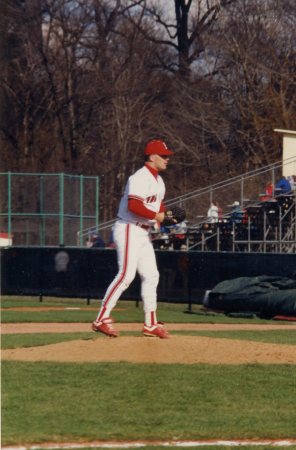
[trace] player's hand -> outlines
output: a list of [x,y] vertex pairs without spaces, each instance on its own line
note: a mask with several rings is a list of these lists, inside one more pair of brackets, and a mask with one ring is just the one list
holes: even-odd
[[163,222],[165,217],[165,213],[163,212],[158,212],[155,217],[156,220],[161,223]]

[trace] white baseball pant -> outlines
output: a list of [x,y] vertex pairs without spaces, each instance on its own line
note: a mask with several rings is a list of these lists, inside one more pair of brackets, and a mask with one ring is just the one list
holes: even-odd
[[137,271],[141,279],[141,294],[145,316],[145,321],[146,325],[150,326],[156,323],[157,295],[157,288],[159,280],[159,273],[157,267],[154,249],[150,239],[149,231],[135,225],[120,220],[115,223],[113,230],[114,241],[116,245],[118,266],[119,270],[116,276],[109,286],[103,299],[101,308],[98,315],[98,320],[109,317],[112,310],[115,306],[122,293],[126,290],[134,279]]

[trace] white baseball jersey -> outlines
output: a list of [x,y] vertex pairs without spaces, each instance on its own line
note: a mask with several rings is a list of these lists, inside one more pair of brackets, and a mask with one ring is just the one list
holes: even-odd
[[[136,199],[142,201],[144,206],[148,209],[156,213],[159,212],[161,204],[165,194],[165,186],[162,177],[157,174],[157,179],[145,165],[143,167],[130,176],[126,185],[124,193],[119,206],[118,215],[119,218],[129,223],[135,223],[139,222],[139,217],[132,213],[128,208],[128,199]],[[140,222],[146,225],[153,225],[156,221],[141,217]]]

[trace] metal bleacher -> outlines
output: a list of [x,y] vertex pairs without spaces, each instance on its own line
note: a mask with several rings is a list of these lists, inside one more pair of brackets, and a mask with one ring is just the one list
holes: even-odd
[[[288,194],[268,197],[262,194],[267,183],[275,184],[281,176],[285,167],[296,162],[294,157],[225,180],[209,186],[195,190],[178,197],[166,201],[166,207],[177,205],[184,207],[187,215],[186,228],[174,227],[165,230],[152,232],[152,239],[155,249],[174,250],[232,252],[263,252],[296,253],[296,190]],[[205,214],[213,199],[218,199],[223,209],[223,214],[216,223],[210,223]],[[91,228],[84,230],[84,237],[96,231],[108,243],[112,227],[116,219],[101,224],[97,229]],[[231,205],[234,200],[238,200],[244,212],[242,219],[239,223],[234,223],[231,219]]]
[[245,252],[255,252],[296,253],[296,210],[295,193],[292,194],[279,196],[268,200],[252,204],[244,208],[244,213],[241,223],[233,223],[230,217],[227,215],[219,219],[217,223],[209,223],[205,221],[201,223],[195,228],[189,228],[184,238],[184,242],[189,250],[212,251]]

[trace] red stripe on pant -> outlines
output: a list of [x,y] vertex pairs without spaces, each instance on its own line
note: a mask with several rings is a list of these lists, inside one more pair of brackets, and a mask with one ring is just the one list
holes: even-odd
[[122,273],[121,277],[119,279],[113,287],[112,289],[106,298],[104,302],[104,306],[98,319],[99,321],[103,317],[106,310],[106,306],[112,297],[115,292],[122,283],[126,274],[128,261],[128,257],[129,237],[129,232],[130,226],[128,223],[126,226],[125,238],[124,255],[124,261]]

